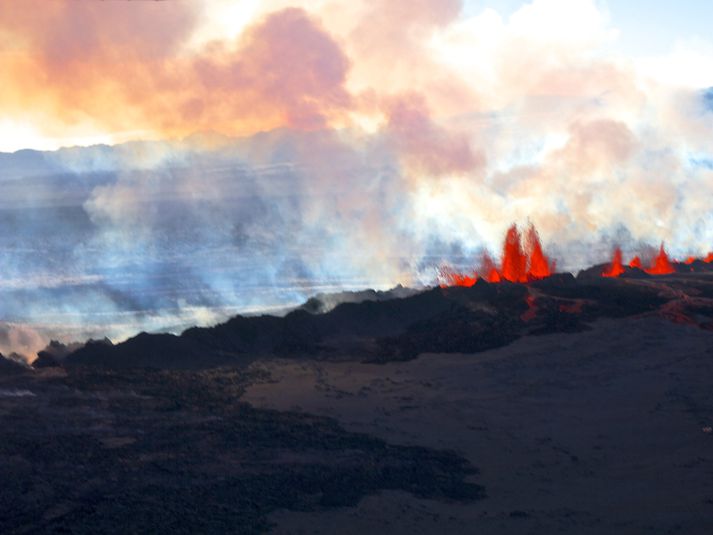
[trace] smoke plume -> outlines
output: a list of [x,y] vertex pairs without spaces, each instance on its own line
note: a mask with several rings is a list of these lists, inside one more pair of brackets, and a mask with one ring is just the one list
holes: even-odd
[[618,29],[595,0],[532,0],[507,18],[490,8],[466,16],[459,1],[270,1],[256,3],[230,32],[218,24],[233,2],[97,2],[32,0],[28,2],[0,2],[0,44],[4,66],[0,78],[0,114],[14,124],[28,124],[46,139],[103,136],[110,141],[134,140],[126,144],[0,155],[0,320],[13,324],[0,335],[0,351],[42,349],[50,332],[65,340],[107,334],[120,338],[140,329],[171,328],[215,321],[235,312],[281,309],[320,291],[434,283],[439,265],[471,266],[486,254],[498,255],[501,238],[512,223],[533,223],[559,269],[574,270],[604,260],[618,244],[628,258],[664,241],[671,256],[704,255],[713,248],[713,153],[713,102],[711,90],[664,77],[646,65],[613,52]]

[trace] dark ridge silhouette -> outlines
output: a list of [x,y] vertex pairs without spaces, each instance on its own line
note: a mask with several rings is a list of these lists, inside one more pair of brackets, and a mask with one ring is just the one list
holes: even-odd
[[28,371],[28,368],[17,361],[17,360],[3,356],[0,352],[0,376],[4,376],[15,375],[25,373]]
[[411,288],[406,288],[399,284],[395,287],[389,290],[381,291],[370,289],[359,291],[349,291],[334,293],[320,293],[315,295],[306,301],[300,308],[311,313],[323,313],[328,311],[340,304],[347,303],[358,303],[366,301],[382,301],[400,298],[409,297],[420,292]]
[[[85,345],[84,343],[78,343],[64,344],[56,340],[51,340],[49,344],[42,350],[37,353],[37,358],[32,362],[32,366],[37,369],[44,368],[58,367],[67,356]],[[105,342],[111,343],[107,338]]]
[[[472,353],[506,345],[523,336],[559,332],[575,332],[587,329],[587,324],[601,317],[619,318],[642,314],[655,314],[708,328],[712,320],[706,314],[712,303],[700,301],[713,298],[713,280],[708,271],[676,273],[655,278],[640,270],[628,268],[626,274],[619,278],[600,277],[603,266],[595,266],[577,275],[559,274],[526,284],[504,282],[491,284],[480,279],[473,287],[439,287],[415,293],[403,288],[380,294],[370,291],[350,294],[349,300],[366,296],[364,301],[342,303],[325,312],[320,312],[327,302],[340,299],[332,296],[311,299],[301,307],[283,316],[235,317],[222,324],[206,328],[190,328],[179,335],[142,333],[120,344],[92,341],[65,356],[43,355],[41,365],[94,366],[117,368],[200,369],[222,366],[244,365],[258,358],[268,356],[291,358],[352,359],[376,362],[411,359],[422,353]],[[56,355],[66,350],[54,347]]]

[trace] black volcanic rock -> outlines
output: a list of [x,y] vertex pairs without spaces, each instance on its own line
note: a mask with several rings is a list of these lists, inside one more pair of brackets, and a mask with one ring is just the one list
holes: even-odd
[[[627,275],[619,278],[604,278],[599,274],[607,266],[601,265],[579,273],[576,279],[570,274],[560,274],[527,284],[500,283],[492,284],[480,279],[473,287],[437,287],[403,298],[342,303],[325,313],[317,313],[321,306],[318,302],[310,302],[284,316],[235,317],[214,327],[188,329],[180,335],[143,333],[118,345],[93,342],[65,357],[66,366],[90,365],[114,368],[202,369],[221,366],[243,365],[263,356],[351,359],[381,362],[414,358],[421,353],[478,352],[507,344],[522,336],[555,332],[576,332],[587,328],[587,323],[601,317],[618,317],[654,313],[672,300],[689,295],[703,300],[713,296],[713,280],[705,274],[683,273],[662,277],[653,277],[637,269],[627,268]],[[702,325],[710,322],[706,314],[682,304],[661,313],[665,317]]]
[[684,273],[700,273],[713,272],[713,262],[705,262],[700,259],[696,259],[690,264],[675,264],[677,272]]
[[534,281],[529,285],[535,288],[540,288],[546,290],[550,288],[565,286],[572,286],[577,283],[576,279],[572,273],[567,272],[563,273],[557,273],[543,279]]
[[[581,271],[577,275],[577,280],[585,280],[600,279],[602,278],[602,274],[610,268],[610,263],[605,264],[600,264]],[[649,278],[652,276],[639,268],[634,268],[624,265],[622,267],[624,271],[620,276],[620,278]]]
[[60,366],[63,359],[68,355],[84,346],[84,344],[79,343],[67,345],[55,340],[51,340],[49,344],[42,350],[37,353],[37,358],[32,362],[32,367],[37,369],[44,368],[56,367]]
[[282,318],[269,316],[253,317],[238,316],[225,323],[209,328],[195,328],[185,331],[181,337],[197,341],[214,351],[226,351],[237,354],[315,355],[321,353],[332,353],[340,348],[335,343],[347,338],[384,336],[401,332],[414,322],[428,318],[453,306],[453,296],[447,294],[451,290],[457,292],[464,289],[443,289],[435,288],[407,298],[382,301],[365,301],[358,303],[344,303],[323,314],[313,314],[301,309],[293,311]]
[[92,342],[68,356],[65,360],[67,366],[91,365],[115,368],[138,367],[177,369],[191,369],[240,364],[263,355],[276,355],[290,357],[343,355],[347,347],[351,357],[361,358],[369,356],[378,338],[392,336],[402,333],[415,324],[464,307],[491,307],[496,303],[500,308],[511,306],[522,308],[527,290],[523,286],[507,284],[492,285],[482,282],[471,288],[435,288],[401,299],[340,304],[325,314],[313,314],[301,309],[292,312],[281,318],[270,316],[249,317],[237,316],[222,324],[213,327],[189,329],[179,336],[167,334],[141,334],[115,346]]
[[590,267],[586,269],[580,270],[577,274],[576,279],[579,280],[593,279],[597,279],[602,277],[602,273],[608,269],[610,265],[608,262],[603,264],[598,264]]
[[37,357],[32,363],[32,367],[36,369],[48,368],[52,368],[61,366],[61,361],[53,355],[44,351],[39,351]]
[[42,350],[37,353],[37,359],[31,364],[35,368],[44,368],[60,366],[62,361],[70,354],[82,348],[85,344],[83,343],[78,343],[64,344],[55,340],[51,340],[49,344]]
[[307,300],[300,308],[308,312],[316,314],[327,312],[337,306],[344,303],[360,303],[366,301],[384,301],[408,297],[412,296],[420,292],[414,289],[405,287],[400,284],[390,290],[380,291],[371,289],[359,291],[350,291],[334,293],[321,293],[314,296]]
[[10,358],[3,356],[0,352],[0,376],[15,375],[25,373],[28,371],[27,367],[23,365],[15,359]]
[[381,362],[396,360],[409,360],[423,353],[474,353],[506,345],[519,338],[521,323],[517,317],[502,316],[481,311],[472,311],[465,308],[455,308],[433,318],[415,323],[403,334],[393,337],[386,337],[380,340],[379,353],[372,361]]
[[523,322],[520,316],[530,308],[527,303],[528,289],[525,285],[507,283],[490,284],[480,279],[473,287],[453,287],[439,290],[451,301],[451,305],[437,313],[411,323],[404,332],[395,336],[387,336],[378,340],[378,352],[372,360],[376,362],[386,362],[392,360],[408,360],[424,352],[443,353],[474,353],[505,345],[517,339],[521,335]]
[[302,413],[257,409],[239,400],[246,385],[259,378],[253,372],[224,369],[204,372],[137,370],[106,370],[85,367],[70,369],[65,376],[34,380],[30,396],[2,398],[0,463],[0,533],[264,533],[269,530],[268,515],[278,509],[313,511],[355,505],[364,497],[385,490],[400,491],[431,500],[468,503],[484,497],[484,488],[466,479],[477,475],[477,469],[466,459],[453,452],[410,445],[393,445],[373,436],[346,431],[334,420]]
[[553,297],[565,298],[571,300],[578,300],[582,302],[582,313],[588,321],[600,317],[624,317],[647,312],[655,310],[669,299],[662,296],[659,288],[629,281],[619,278],[605,278],[601,277],[589,279],[585,277],[581,280],[578,275],[578,284],[571,286],[566,285],[549,288],[548,294]]
[[621,278],[642,279],[647,279],[653,277],[641,269],[636,267],[632,268],[627,266],[628,267],[624,267],[625,271],[621,276]]
[[150,334],[144,332],[118,345],[109,344],[104,341],[87,343],[84,347],[76,351],[66,358],[67,366],[97,366],[111,368],[144,368],[167,369],[194,369],[198,367],[214,367],[234,363],[234,359],[214,352],[209,352],[200,344],[188,338],[183,338],[169,334]]

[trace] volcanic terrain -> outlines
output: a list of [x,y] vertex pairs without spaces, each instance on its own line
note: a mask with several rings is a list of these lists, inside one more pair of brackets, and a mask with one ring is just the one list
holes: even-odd
[[656,276],[624,265],[618,277],[603,277],[610,263],[574,275],[558,274],[516,282],[491,283],[476,277],[465,285],[316,297],[283,317],[236,317],[212,328],[192,328],[179,335],[142,333],[116,346],[107,339],[69,347],[55,342],[41,352],[31,368],[5,357],[0,362],[0,477],[0,531],[4,533],[72,532],[285,533],[712,533],[713,525],[713,264],[697,260]]

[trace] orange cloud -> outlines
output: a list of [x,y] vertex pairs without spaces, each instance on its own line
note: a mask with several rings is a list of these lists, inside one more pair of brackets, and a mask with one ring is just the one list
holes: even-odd
[[422,98],[413,94],[394,99],[387,106],[387,114],[388,120],[387,131],[394,146],[408,167],[429,176],[449,174],[464,174],[483,167],[484,157],[472,148],[466,133],[448,129],[435,123],[430,116],[429,111]]
[[5,66],[0,93],[0,110],[7,117],[32,120],[55,133],[76,125],[90,125],[101,131],[145,131],[180,136],[200,130],[212,130],[227,134],[245,134],[279,127],[322,128],[349,105],[350,97],[344,86],[349,62],[331,36],[302,9],[288,8],[268,15],[241,34],[236,42],[211,44],[197,52],[185,48],[199,21],[199,13],[187,2],[84,2],[58,0],[51,2],[0,2],[0,40]]
[[[209,118],[209,124],[220,123],[220,117],[216,113],[234,118],[268,118],[271,127],[287,126],[295,128],[315,129],[327,126],[329,119],[349,107],[350,97],[344,86],[349,62],[337,44],[305,11],[295,8],[287,8],[269,16],[246,32],[234,50],[212,50],[192,62],[192,73],[203,92],[198,91],[193,100],[187,100],[193,110],[196,105],[198,117],[189,117],[193,120]],[[214,99],[220,99],[218,106],[211,105]]]

